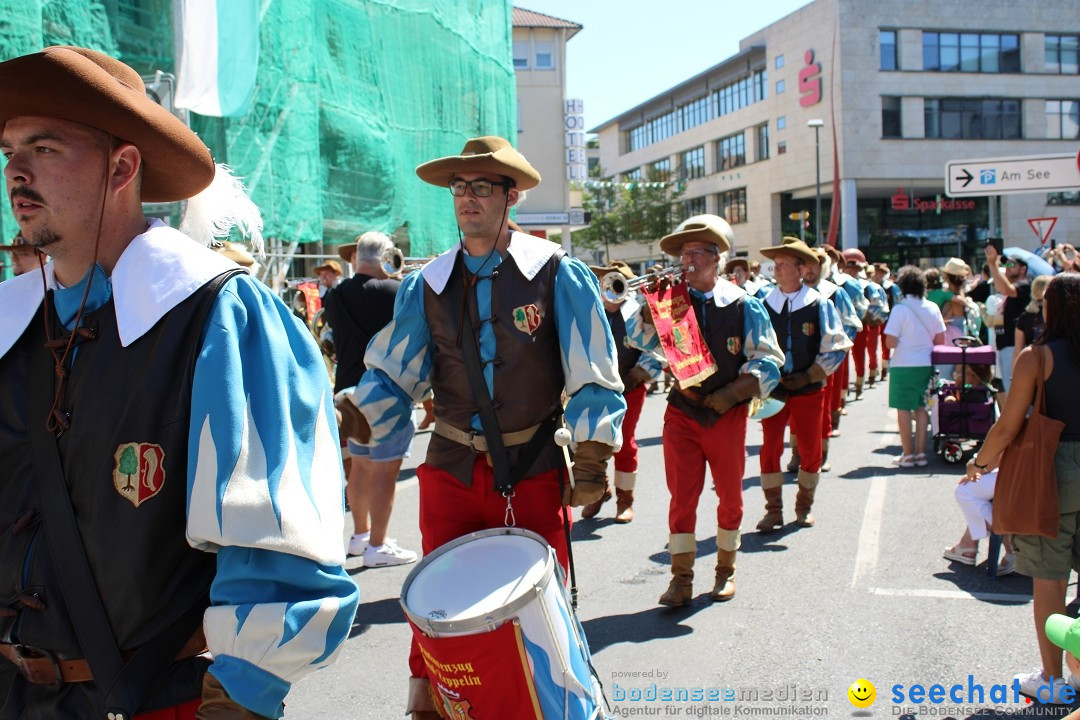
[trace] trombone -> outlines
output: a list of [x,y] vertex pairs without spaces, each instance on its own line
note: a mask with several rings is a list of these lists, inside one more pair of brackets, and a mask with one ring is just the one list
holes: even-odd
[[380,259],[381,268],[386,274],[391,276],[401,274],[406,274],[420,269],[433,258],[405,257],[400,249],[396,247],[391,247],[384,252]]
[[686,271],[693,271],[695,267],[684,268],[680,265],[672,265],[628,280],[624,275],[616,271],[605,274],[600,281],[602,299],[613,304],[621,303],[631,294],[654,282],[668,277],[674,282],[678,282]]

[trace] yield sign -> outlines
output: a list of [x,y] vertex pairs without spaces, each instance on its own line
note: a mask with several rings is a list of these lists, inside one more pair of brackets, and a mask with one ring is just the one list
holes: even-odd
[[1039,239],[1040,244],[1045,244],[1051,233],[1058,219],[1057,217],[1047,217],[1043,218],[1029,218],[1028,222],[1032,229]]

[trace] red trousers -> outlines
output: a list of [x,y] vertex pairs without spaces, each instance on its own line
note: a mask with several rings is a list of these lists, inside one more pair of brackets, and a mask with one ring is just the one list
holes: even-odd
[[671,496],[669,508],[669,530],[671,534],[694,533],[696,524],[696,510],[704,487],[706,462],[709,466],[718,500],[717,515],[717,527],[727,530],[739,530],[742,518],[742,482],[745,466],[747,414],[748,406],[744,404],[733,408],[719,418],[712,427],[704,427],[677,408],[668,405],[665,415],[663,433],[663,447],[667,485]]
[[832,410],[839,411],[843,406],[846,399],[846,395],[850,380],[850,367],[849,363],[850,351],[845,351],[845,356],[839,368],[830,378],[832,395],[829,403]]
[[201,703],[201,699],[196,699],[184,704],[140,714],[134,716],[134,720],[195,720],[197,711]]
[[[828,376],[824,389],[824,398],[822,405],[821,436],[823,440],[829,438],[833,430],[832,415],[832,401],[835,394],[835,390],[837,382],[837,378],[840,374],[839,370]],[[795,418],[793,414],[789,421],[789,426],[793,439],[795,436]]]
[[636,441],[636,429],[641,413],[646,395],[646,384],[642,384],[623,394],[627,406],[622,425],[623,444],[620,450],[613,455],[614,470],[622,472],[636,472],[638,465],[638,445]]
[[[869,326],[864,324],[864,328],[857,333],[854,339],[853,347],[851,351],[855,369],[855,374],[857,378],[865,378],[866,372],[866,357],[868,341],[870,330]],[[876,369],[876,359],[874,359],[871,367]]]
[[800,457],[800,468],[814,474],[820,471],[822,452],[822,406],[825,402],[825,389],[821,388],[811,393],[789,397],[783,409],[773,416],[762,421],[763,441],[760,456],[760,470],[762,474],[781,472],[781,459],[784,449],[785,432],[790,420]]
[[881,341],[884,326],[880,325],[868,328],[867,333],[867,350],[869,357],[869,366],[871,371],[876,371],[879,365],[878,360],[878,349],[879,345],[885,345]]
[[[493,471],[482,455],[478,455],[474,466],[471,486],[464,485],[450,474],[423,463],[417,469],[420,492],[419,525],[422,536],[422,549],[425,556],[445,543],[472,532],[506,526],[507,499],[493,488]],[[554,549],[557,557],[568,577],[567,544],[563,525],[562,484],[560,469],[554,469],[522,480],[516,485],[511,501],[517,526],[540,534]],[[413,640],[409,661],[413,677],[428,677],[417,643]]]
[[891,356],[891,352],[889,346],[885,340],[884,327],[886,326],[882,326],[878,329],[881,331],[881,357],[883,361],[887,362]]

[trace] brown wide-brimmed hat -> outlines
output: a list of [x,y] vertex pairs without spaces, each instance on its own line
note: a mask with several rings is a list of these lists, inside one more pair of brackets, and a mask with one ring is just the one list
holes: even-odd
[[844,264],[844,257],[840,250],[832,245],[826,244],[821,246],[827,255],[835,264],[840,265]]
[[878,262],[873,264],[874,270],[876,272],[880,272],[888,274],[890,271],[888,264],[883,262]]
[[439,158],[419,165],[416,169],[416,174],[424,181],[440,187],[448,187],[451,180],[460,173],[487,173],[509,177],[519,190],[527,190],[537,186],[541,180],[539,172],[505,139],[495,135],[468,139],[460,155]]
[[628,280],[633,280],[636,276],[626,263],[615,259],[605,266],[594,266],[590,265],[589,268],[599,280],[610,273],[617,272],[624,276]]
[[248,251],[245,245],[236,242],[226,241],[219,247],[215,248],[215,251],[223,255],[229,259],[244,267],[251,267],[256,263],[255,259]]
[[337,251],[338,255],[347,263],[351,263],[356,251],[356,241],[338,246]]
[[819,258],[815,250],[796,238],[784,238],[780,245],[761,249],[761,254],[770,259],[774,260],[778,255],[785,254],[794,256],[805,262],[811,262],[815,263],[820,262]]
[[660,249],[668,255],[678,257],[684,244],[691,242],[703,242],[715,245],[718,253],[726,252],[731,249],[734,238],[734,233],[727,221],[718,216],[710,214],[689,217],[677,226],[676,231],[662,238],[660,242]]
[[727,262],[724,268],[724,273],[729,274],[737,267],[742,267],[744,271],[749,272],[749,263],[747,259],[742,257],[736,257]]
[[18,233],[12,240],[11,245],[0,245],[0,251],[6,250],[8,251],[12,251],[18,248],[28,247],[29,243],[21,233]]
[[191,198],[209,185],[214,178],[215,166],[210,151],[194,132],[165,108],[148,98],[140,75],[128,65],[100,52],[79,47],[53,46],[39,52],[0,63],[0,129],[12,118],[27,116],[54,118],[82,124],[137,146],[143,161],[141,199],[145,202],[170,202]]

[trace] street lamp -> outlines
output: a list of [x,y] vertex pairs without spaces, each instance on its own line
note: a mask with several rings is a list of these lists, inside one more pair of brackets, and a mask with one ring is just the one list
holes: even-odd
[[815,208],[816,240],[815,244],[821,244],[821,174],[820,151],[820,129],[824,124],[823,120],[818,118],[808,120],[807,125],[814,128],[815,132],[816,160],[816,195]]

